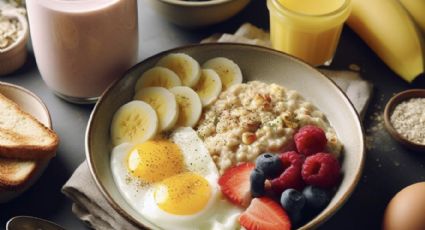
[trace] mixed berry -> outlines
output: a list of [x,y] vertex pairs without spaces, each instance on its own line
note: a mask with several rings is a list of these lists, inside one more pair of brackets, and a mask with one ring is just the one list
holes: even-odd
[[294,136],[295,150],[277,154],[273,153],[265,153],[257,157],[255,163],[241,163],[227,170],[219,180],[222,193],[233,203],[247,209],[239,217],[240,225],[249,230],[282,230],[294,228],[309,220],[323,210],[331,200],[333,190],[339,183],[341,178],[340,163],[332,154],[324,152],[327,142],[326,136],[322,129],[314,126],[303,126]]

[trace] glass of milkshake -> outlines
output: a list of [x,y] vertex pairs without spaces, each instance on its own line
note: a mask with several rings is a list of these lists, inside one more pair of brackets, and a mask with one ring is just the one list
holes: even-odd
[[50,89],[63,99],[75,103],[93,103],[111,83],[122,76],[126,70],[136,63],[138,54],[138,27],[137,0],[26,0],[32,42],[37,65],[43,79]]

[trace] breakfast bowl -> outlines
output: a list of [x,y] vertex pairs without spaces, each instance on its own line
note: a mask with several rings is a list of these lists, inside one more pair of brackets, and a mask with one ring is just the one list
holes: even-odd
[[[394,139],[402,145],[409,149],[416,151],[423,152],[425,151],[425,144],[421,144],[408,139],[407,136],[402,134],[397,130],[392,121],[392,116],[397,106],[404,102],[409,101],[409,99],[418,98],[425,99],[425,89],[411,89],[409,90],[403,91],[393,96],[388,102],[385,107],[384,114],[384,123],[385,127],[388,132],[392,137]],[[409,114],[405,116],[410,116]]]
[[4,48],[5,49],[0,48],[0,76],[8,74],[18,69],[25,63],[27,55],[26,44],[29,38],[29,29],[26,17],[17,12],[13,10],[8,10],[0,13],[7,19],[17,21],[21,27],[20,31],[18,31],[17,38],[13,43],[9,44],[10,45]]
[[182,27],[192,28],[196,28],[210,25],[225,21],[240,12],[251,0],[218,0],[196,1],[174,0],[147,0],[154,10],[171,22]]
[[[19,164],[21,167],[25,167],[29,171],[28,176],[24,178],[23,182],[17,185],[7,186],[3,186],[0,181],[0,203],[7,202],[19,196],[32,186],[38,179],[44,171],[49,162],[49,159],[45,159],[36,161],[28,161],[0,158],[0,174],[2,169],[6,169],[6,173],[10,173],[9,169],[13,171],[14,166]],[[50,115],[47,108],[40,98],[28,90],[19,86],[3,82],[0,82],[0,93],[14,102],[24,111],[30,114],[47,127],[50,128],[52,127]]]
[[214,57],[224,57],[232,60],[239,65],[245,82],[257,80],[267,83],[274,83],[299,92],[304,98],[318,107],[326,116],[343,145],[341,168],[343,177],[328,206],[316,216],[303,225],[299,229],[309,229],[317,227],[328,219],[340,209],[354,190],[361,177],[365,157],[364,152],[363,131],[358,115],[350,102],[343,92],[330,80],[311,66],[293,57],[274,50],[256,46],[237,44],[203,44],[178,48],[163,52],[153,56],[136,65],[106,91],[96,105],[91,115],[86,134],[86,155],[92,175],[98,187],[113,208],[132,223],[142,228],[161,229],[158,224],[149,220],[132,206],[121,193],[122,186],[117,186],[114,180],[114,174],[111,168],[111,157],[112,143],[110,127],[115,113],[120,107],[133,99],[136,83],[140,75],[154,66],[161,59],[171,53],[184,53],[191,56],[201,64]]

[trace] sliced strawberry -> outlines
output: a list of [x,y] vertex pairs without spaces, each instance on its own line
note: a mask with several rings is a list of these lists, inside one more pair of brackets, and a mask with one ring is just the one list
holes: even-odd
[[233,203],[240,206],[247,207],[251,201],[250,184],[250,176],[251,172],[256,166],[252,163],[243,163],[232,167],[226,170],[219,180],[218,183],[220,186],[222,193]]
[[251,202],[250,206],[240,215],[239,220],[240,225],[249,230],[291,230],[291,223],[289,218],[285,211],[278,203],[271,199],[267,197],[262,197],[260,198],[254,198]]

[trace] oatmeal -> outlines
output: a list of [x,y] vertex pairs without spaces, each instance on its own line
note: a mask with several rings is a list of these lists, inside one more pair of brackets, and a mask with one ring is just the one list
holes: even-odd
[[15,43],[18,39],[22,32],[22,26],[18,20],[19,19],[13,18],[9,18],[2,15],[1,10],[0,12],[0,52]]
[[403,102],[396,106],[390,118],[392,124],[398,133],[400,134],[405,138],[417,144],[425,145],[425,98],[413,98]]
[[335,133],[323,113],[318,110],[314,105],[304,99],[300,94],[293,90],[288,90],[276,84],[268,84],[256,81],[240,84],[233,86],[221,94],[215,103],[206,109],[196,128],[198,134],[204,141],[221,174],[229,167],[239,162],[254,161],[259,154],[266,152],[279,152],[285,150],[293,149],[293,134],[301,127],[307,125],[316,125],[325,131],[328,141],[326,150],[338,157],[342,146]]

